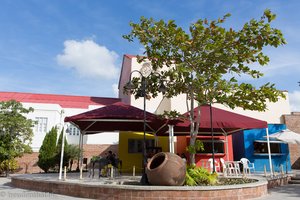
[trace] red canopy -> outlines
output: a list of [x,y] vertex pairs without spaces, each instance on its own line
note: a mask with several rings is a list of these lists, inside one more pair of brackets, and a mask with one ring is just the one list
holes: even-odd
[[[213,107],[212,108],[212,124],[214,133],[218,134],[224,134],[225,131],[228,134],[239,131],[239,130],[257,128],[267,128],[267,122],[249,117],[239,114]],[[200,126],[199,131],[201,134],[210,133],[211,129],[210,106],[208,105],[201,105],[200,108]],[[187,118],[184,122],[177,123],[174,129],[174,135],[186,135],[190,133],[190,122],[188,118],[189,115],[189,111],[183,115]],[[194,115],[196,119],[198,115],[198,107],[194,109]]]
[[[70,122],[75,125],[86,134],[92,134],[107,131],[143,131],[144,119],[144,110],[125,104],[121,102],[118,102],[113,104],[93,110],[69,117],[66,117],[64,121],[66,122]],[[147,126],[146,128],[146,132],[151,132],[166,131],[168,120],[160,118],[156,115],[152,113],[146,112],[146,122]]]

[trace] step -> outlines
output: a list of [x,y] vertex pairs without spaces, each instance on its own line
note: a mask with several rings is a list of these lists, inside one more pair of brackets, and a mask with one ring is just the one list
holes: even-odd
[[300,180],[291,180],[287,183],[292,184],[300,184]]
[[300,180],[300,176],[298,175],[291,177],[291,180]]

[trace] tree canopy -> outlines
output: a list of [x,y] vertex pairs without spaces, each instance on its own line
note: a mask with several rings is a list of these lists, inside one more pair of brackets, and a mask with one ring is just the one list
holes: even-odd
[[251,68],[252,64],[266,65],[269,61],[269,57],[263,53],[263,47],[268,46],[277,47],[286,43],[280,30],[275,28],[271,27],[271,22],[275,19],[276,15],[269,10],[265,10],[263,16],[258,20],[253,19],[246,23],[241,30],[225,29],[222,25],[230,15],[230,13],[217,20],[210,21],[200,19],[189,26],[189,33],[177,26],[173,20],[166,22],[162,20],[156,21],[152,18],[141,17],[140,23],[130,23],[132,30],[130,34],[123,36],[128,40],[133,42],[136,37],[145,48],[146,57],[139,57],[140,61],[147,59],[151,61],[152,69],[160,73],[152,73],[148,78],[148,91],[153,97],[157,97],[160,80],[164,80],[166,85],[167,90],[164,96],[171,97],[183,93],[190,95],[201,104],[212,103],[218,103],[225,104],[232,108],[239,106],[245,109],[264,111],[266,108],[266,101],[276,102],[278,98],[284,96],[282,92],[277,90],[273,83],[267,83],[257,88],[252,84],[238,81],[238,77],[242,75],[247,75],[255,79],[262,77],[264,75],[259,71]]
[[[147,78],[147,93],[154,97],[158,95],[159,88],[162,81],[165,83],[167,89],[164,95],[169,98],[181,94],[187,94],[187,100],[192,100],[190,111],[194,109],[193,100],[197,101],[199,105],[205,104],[218,103],[226,105],[231,108],[240,107],[250,110],[264,111],[267,107],[267,102],[274,102],[278,101],[280,97],[285,97],[282,91],[277,90],[274,84],[270,83],[266,83],[258,87],[250,83],[239,80],[240,76],[245,75],[255,80],[263,76],[262,72],[253,68],[253,64],[257,64],[261,66],[268,64],[270,58],[262,51],[265,46],[277,47],[286,43],[282,33],[280,30],[271,26],[272,21],[277,17],[267,8],[260,19],[253,19],[248,22],[239,30],[235,30],[232,28],[226,28],[222,26],[226,21],[230,14],[216,20],[200,19],[190,25],[187,32],[182,28],[177,26],[174,20],[166,22],[163,20],[156,21],[152,18],[141,17],[139,23],[129,23],[132,29],[130,33],[122,37],[132,42],[136,39],[144,46],[145,51],[143,56],[138,56],[138,61],[141,62],[147,59],[151,62],[153,71]],[[191,145],[194,144],[198,132],[199,122],[193,118],[193,112],[190,112],[192,124],[191,129]],[[134,82],[137,86],[141,87],[141,80],[135,77]],[[138,89],[132,92],[136,93]]]
[[30,119],[27,119],[25,115],[31,112],[33,112],[33,108],[27,108],[29,109],[24,108],[22,104],[14,100],[12,100],[5,102],[0,102],[0,161],[12,159],[16,157],[20,156],[24,153],[32,152],[30,145],[32,140],[33,134],[32,128],[34,125],[34,121]]

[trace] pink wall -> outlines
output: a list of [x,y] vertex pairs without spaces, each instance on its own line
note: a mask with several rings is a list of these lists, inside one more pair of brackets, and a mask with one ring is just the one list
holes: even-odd
[[130,74],[132,70],[131,66],[132,64],[132,59],[133,57],[129,55],[124,55],[123,58],[122,68],[121,70],[119,82],[119,97],[121,100],[123,102],[130,105],[131,103],[130,98],[131,100],[131,96],[123,93],[124,90],[123,89],[124,85],[129,81]]

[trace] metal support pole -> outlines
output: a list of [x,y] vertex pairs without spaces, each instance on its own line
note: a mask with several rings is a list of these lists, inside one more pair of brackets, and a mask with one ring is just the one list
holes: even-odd
[[213,124],[212,119],[213,121],[212,110],[212,106],[210,102],[210,121],[211,129],[212,145],[212,151],[213,167],[213,173],[217,172],[215,170],[215,161],[214,146],[214,137],[213,128]]
[[83,139],[84,133],[83,131],[80,135],[81,139],[80,142],[81,140],[80,147],[80,165],[79,163],[80,171],[80,179],[84,178],[83,177],[83,167],[82,169],[83,163]]
[[270,173],[272,177],[274,175],[273,172],[272,162],[271,155],[270,143],[269,138],[269,132],[267,127],[266,130],[267,141],[268,155],[269,159]]
[[147,158],[146,151],[146,80],[144,76],[142,76],[142,89],[143,95],[144,107],[144,111],[143,128],[143,161],[143,170],[142,175],[141,182],[143,185],[148,184],[148,179],[146,173]]
[[171,153],[175,153],[174,142],[174,127],[173,129],[174,125],[168,125],[169,127],[169,152]]
[[[132,91],[132,90],[136,89],[136,88],[135,84],[132,83],[131,76],[133,72],[138,72],[141,76],[142,80],[141,81],[141,87],[137,94],[141,97],[143,97],[144,109],[143,132],[143,147],[142,151],[143,167],[142,177],[140,182],[145,185],[146,184],[148,184],[148,181],[146,173],[147,158],[147,154],[146,149],[147,149],[146,142],[146,102],[147,92],[146,90],[147,86],[147,82],[146,77],[150,74],[146,75],[149,71],[151,74],[151,70],[149,64],[147,65],[143,65],[143,66],[141,70],[142,71],[134,70],[130,73],[129,80],[129,82],[124,86],[126,90]],[[162,85],[161,89],[164,93],[165,88],[166,87]],[[144,95],[139,95],[142,93]]]
[[228,138],[227,134],[225,134],[225,138],[226,148],[226,160],[229,161],[229,147]]
[[60,161],[59,176],[59,180],[63,179],[62,178],[62,172],[63,164],[64,150],[64,146],[65,140],[64,142],[65,138],[65,131],[63,130],[62,142],[61,147],[61,154]]

